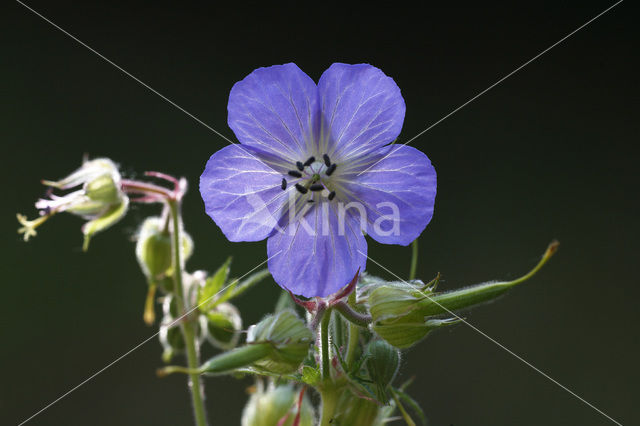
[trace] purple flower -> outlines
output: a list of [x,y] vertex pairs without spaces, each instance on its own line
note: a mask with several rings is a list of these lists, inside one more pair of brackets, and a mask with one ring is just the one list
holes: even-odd
[[228,105],[228,123],[241,143],[225,147],[211,156],[200,179],[200,190],[207,212],[230,241],[257,241],[267,238],[268,266],[276,282],[292,293],[309,297],[324,297],[344,287],[366,263],[367,244],[364,233],[380,243],[407,245],[420,235],[432,217],[436,191],[436,173],[427,156],[414,148],[403,145],[388,145],[400,134],[405,114],[405,105],[399,89],[393,80],[375,67],[365,64],[351,65],[336,63],[324,72],[317,84],[294,64],[290,64],[256,69],[232,88]]

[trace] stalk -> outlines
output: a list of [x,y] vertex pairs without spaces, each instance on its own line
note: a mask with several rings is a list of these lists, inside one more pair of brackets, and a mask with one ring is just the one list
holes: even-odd
[[[204,394],[200,376],[199,374],[193,372],[197,370],[199,366],[199,359],[196,341],[195,331],[192,323],[189,318],[182,318],[180,324],[186,347],[188,371],[192,371],[189,375],[190,379],[189,388],[191,393],[195,420],[197,426],[207,426],[206,414],[204,404]],[[173,226],[174,268],[174,294],[176,298],[179,315],[181,318],[186,311],[182,278],[181,239],[181,224],[179,204],[178,200],[171,198],[168,202],[172,218]]]
[[410,269],[409,280],[411,280],[415,279],[417,269],[418,259],[418,239],[416,238],[412,243],[412,253],[411,264]]

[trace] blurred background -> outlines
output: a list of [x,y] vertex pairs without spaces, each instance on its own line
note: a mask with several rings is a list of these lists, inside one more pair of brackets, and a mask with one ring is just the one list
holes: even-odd
[[[435,216],[420,239],[419,277],[429,279],[441,271],[445,290],[488,280],[515,278],[533,266],[552,238],[561,241],[561,250],[539,275],[498,301],[464,314],[468,321],[624,425],[639,424],[638,400],[640,229],[638,154],[638,35],[629,2],[624,2],[414,141],[434,162],[439,182]],[[186,224],[197,246],[187,268],[215,270],[229,254],[235,256],[231,271],[238,277],[266,258],[265,243],[229,243],[206,215],[196,185],[208,157],[226,142],[16,2],[1,13],[2,45],[0,128],[3,150],[1,219],[2,305],[0,312],[0,424],[18,424],[156,331],[141,322],[146,285],[136,262],[131,238],[142,218],[157,212],[157,206],[136,206],[121,224],[95,237],[88,253],[81,252],[80,219],[62,215],[43,226],[35,239],[25,244],[17,233],[16,211],[35,217],[34,202],[44,191],[39,179],[58,179],[79,166],[83,154],[114,158],[130,178],[152,169],[186,177],[192,185],[183,205]],[[381,8],[371,5],[236,4],[234,8],[219,3],[27,1],[29,5],[229,138],[235,138],[225,122],[229,88],[257,67],[294,61],[316,81],[331,62],[371,63],[393,77],[402,90],[408,108],[400,142],[408,140],[614,3],[610,2],[528,2],[524,5],[428,6],[412,10],[397,3]],[[605,425],[613,423],[470,328],[462,324],[434,334],[405,354],[400,380],[415,376],[412,393],[424,408],[432,425]],[[191,425],[190,401],[184,376],[156,377],[162,349],[155,338],[32,420],[29,425]],[[207,380],[207,408],[213,425],[238,425],[250,382],[219,378]],[[246,324],[252,324],[272,309],[280,289],[270,280],[237,301]],[[370,243],[370,256],[401,276],[408,276],[410,248]],[[391,278],[370,262],[369,272]]]

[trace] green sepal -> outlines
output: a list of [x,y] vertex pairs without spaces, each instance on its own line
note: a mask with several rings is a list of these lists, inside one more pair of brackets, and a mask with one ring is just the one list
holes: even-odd
[[93,235],[108,228],[116,223],[125,216],[129,205],[129,200],[126,196],[121,199],[120,203],[110,206],[101,216],[89,221],[82,226],[82,231],[84,235],[83,252],[88,250],[90,240]]
[[271,372],[286,374],[297,370],[308,354],[310,345],[313,341],[313,335],[304,322],[291,311],[283,311],[276,314],[270,315],[248,329],[247,343],[270,342],[272,349],[269,356],[255,363],[255,366]]

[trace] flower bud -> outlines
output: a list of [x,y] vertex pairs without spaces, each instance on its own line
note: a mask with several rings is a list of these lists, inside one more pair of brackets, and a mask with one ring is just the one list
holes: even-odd
[[[170,362],[173,357],[178,354],[184,353],[185,343],[183,335],[179,323],[172,318],[165,316],[160,326],[158,335],[161,344],[164,350],[162,356],[163,361],[166,363]],[[195,330],[197,343],[198,345],[202,344],[204,337],[203,327],[199,324],[196,324]]]
[[437,327],[454,323],[454,321],[446,320],[433,320],[425,321],[425,316],[421,310],[421,303],[433,295],[430,287],[414,280],[414,284],[418,282],[421,286],[405,283],[389,283],[385,286],[380,286],[374,289],[369,296],[370,309],[373,322],[372,328],[375,333],[390,344],[400,349],[407,348],[421,340],[432,330]]
[[172,239],[169,231],[160,217],[148,217],[143,223],[140,229],[136,246],[136,254],[139,264],[145,275],[150,283],[155,283],[166,275],[172,265]]
[[297,317],[293,311],[282,311],[276,314],[267,316],[263,320],[248,329],[247,344],[266,342],[270,343],[272,349],[269,356],[255,363],[256,366],[273,373],[284,374],[297,370],[303,360],[307,357],[310,345],[313,341],[313,335],[302,320]]
[[242,320],[239,312],[237,308],[229,303],[222,303],[213,310],[208,312],[205,316],[207,328],[207,340],[214,346],[224,350],[228,350],[233,348],[237,345],[242,327]]
[[398,372],[400,364],[400,355],[398,350],[383,340],[375,340],[369,343],[366,352],[367,359],[366,363],[370,378],[374,383],[376,396],[378,401],[386,405],[389,401],[387,389],[390,385]]
[[170,327],[166,325],[161,325],[159,332],[159,336],[160,342],[164,350],[162,356],[163,361],[166,363],[170,362],[173,357],[174,356],[183,352],[185,348],[185,342],[183,336],[179,327],[177,326]]
[[[260,383],[256,392],[252,394],[243,411],[241,423],[242,426],[292,426],[295,424],[301,426],[311,426],[314,424],[315,414],[312,406],[308,398],[304,396],[299,407],[299,397],[300,391],[295,388],[291,384],[276,386],[271,383],[265,391]],[[299,414],[299,419],[298,424],[294,422]]]

